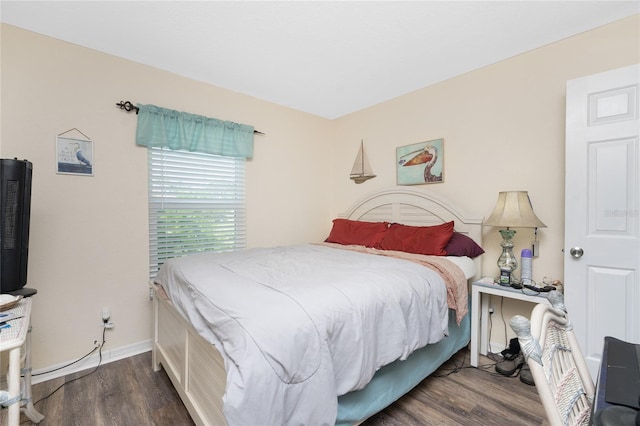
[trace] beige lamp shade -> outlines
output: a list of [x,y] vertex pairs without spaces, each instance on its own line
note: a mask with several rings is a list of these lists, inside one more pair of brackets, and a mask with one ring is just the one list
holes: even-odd
[[527,191],[506,191],[500,193],[494,209],[488,219],[483,222],[483,225],[507,228],[511,227],[534,228],[542,228],[546,226],[534,213]]

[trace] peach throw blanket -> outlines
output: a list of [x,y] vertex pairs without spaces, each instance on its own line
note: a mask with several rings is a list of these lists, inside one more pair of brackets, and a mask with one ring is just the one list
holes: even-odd
[[386,256],[407,260],[424,266],[434,270],[440,274],[446,284],[447,292],[447,303],[449,308],[455,310],[456,314],[456,321],[459,326],[462,319],[468,312],[468,284],[463,272],[458,266],[444,257],[438,256],[429,256],[389,250],[382,250],[356,245],[344,245],[332,243],[318,243],[321,245],[364,253]]

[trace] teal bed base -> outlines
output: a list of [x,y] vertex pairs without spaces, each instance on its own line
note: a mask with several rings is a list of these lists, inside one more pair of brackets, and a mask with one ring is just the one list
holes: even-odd
[[449,310],[449,335],[437,343],[429,345],[414,352],[405,361],[397,361],[379,369],[369,384],[363,389],[346,394],[338,398],[339,405],[336,422],[336,426],[346,426],[358,424],[390,405],[417,385],[461,349],[468,345],[470,338],[470,314],[465,315],[459,327],[455,321],[455,311]]

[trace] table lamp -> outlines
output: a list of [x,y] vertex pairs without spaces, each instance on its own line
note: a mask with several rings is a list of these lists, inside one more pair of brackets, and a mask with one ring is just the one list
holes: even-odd
[[512,273],[517,269],[518,263],[513,251],[513,243],[512,239],[516,232],[510,227],[523,228],[541,228],[546,226],[534,213],[527,191],[507,191],[503,192],[499,192],[499,196],[493,211],[487,220],[483,221],[483,225],[505,228],[499,231],[503,239],[501,243],[502,253],[498,259],[497,264],[501,272],[500,284],[510,284]]

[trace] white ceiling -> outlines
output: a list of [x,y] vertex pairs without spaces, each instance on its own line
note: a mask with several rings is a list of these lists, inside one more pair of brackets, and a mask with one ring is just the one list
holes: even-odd
[[640,12],[640,1],[365,1],[199,1],[1,1],[0,16],[2,22],[162,69],[184,76],[327,118],[336,118],[398,96]]

